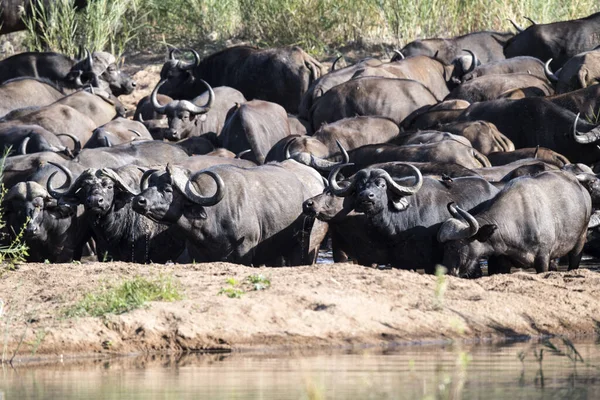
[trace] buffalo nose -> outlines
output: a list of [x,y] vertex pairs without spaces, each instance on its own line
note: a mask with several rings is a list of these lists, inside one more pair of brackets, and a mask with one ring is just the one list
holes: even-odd
[[143,197],[139,197],[135,202],[134,207],[143,210],[145,210],[147,209],[147,200]]
[[373,192],[369,191],[370,192],[361,192],[359,196],[359,199],[362,201],[372,200],[375,198],[375,194]]
[[312,207],[314,204],[313,200],[310,200],[310,199],[306,201],[305,204],[308,207]]
[[86,200],[87,205],[91,207],[97,206],[101,206],[104,202],[104,199],[100,197],[101,198],[97,198],[91,197]]

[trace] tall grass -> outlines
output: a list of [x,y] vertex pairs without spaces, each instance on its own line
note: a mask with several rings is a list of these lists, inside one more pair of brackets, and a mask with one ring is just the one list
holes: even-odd
[[[600,3],[596,0],[576,0],[569,2],[558,0],[523,0],[519,1],[491,0],[218,0],[92,0],[86,9],[78,13],[72,11],[73,0],[57,0],[51,4],[52,10],[43,10],[38,3],[38,12],[31,17],[35,23],[29,29],[32,47],[53,49],[71,53],[81,45],[86,45],[94,49],[104,49],[119,53],[128,43],[130,48],[155,48],[167,44],[179,46],[211,44],[226,45],[232,39],[248,41],[263,46],[272,46],[297,44],[314,53],[320,54],[335,51],[337,47],[353,42],[359,44],[371,43],[401,46],[417,38],[453,36],[479,30],[513,30],[506,18],[512,18],[525,27],[530,23],[523,17],[528,16],[541,23],[583,17],[600,10]],[[36,26],[43,28],[36,34]]]
[[146,15],[140,11],[141,0],[99,0],[89,1],[85,10],[75,11],[75,0],[58,0],[52,1],[47,8],[42,1],[30,0],[31,4],[31,15],[26,15],[22,17],[27,29],[26,45],[30,50],[39,51],[57,51],[74,57],[80,53],[81,49],[86,48],[92,51],[109,51],[118,56],[124,52],[126,46],[144,27],[143,19]]
[[22,227],[21,231],[17,233],[15,231],[15,237],[11,239],[11,235],[6,231],[7,225],[5,221],[3,204],[4,198],[7,192],[3,182],[5,165],[6,159],[11,150],[9,146],[7,151],[0,157],[0,239],[3,244],[0,244],[0,263],[3,267],[0,268],[0,275],[7,269],[14,269],[15,264],[24,262],[26,257],[28,256],[28,247],[24,242],[23,237],[25,226]]

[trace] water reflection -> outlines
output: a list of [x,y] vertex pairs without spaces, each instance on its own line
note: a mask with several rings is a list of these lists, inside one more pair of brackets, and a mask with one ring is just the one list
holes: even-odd
[[549,343],[518,343],[507,345],[472,345],[399,347],[382,350],[368,349],[357,352],[322,352],[318,354],[237,354],[130,357],[33,367],[1,370],[0,399],[299,399],[579,399],[600,399],[600,346],[592,340],[579,340],[573,345],[581,359],[570,357],[568,342],[553,338]]

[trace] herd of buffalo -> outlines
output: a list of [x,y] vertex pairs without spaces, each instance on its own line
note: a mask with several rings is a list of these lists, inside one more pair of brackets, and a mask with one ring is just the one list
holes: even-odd
[[19,236],[29,245],[28,261],[67,262],[95,254],[99,259],[145,263],[226,261],[248,265],[284,266],[315,263],[319,249],[330,239],[334,260],[434,272],[438,263],[464,278],[482,276],[481,261],[487,260],[489,274],[510,272],[512,267],[552,271],[563,256],[569,269],[578,268],[584,252],[600,256],[600,246],[594,228],[600,225],[600,214],[593,213],[600,200],[600,176],[593,170],[600,157],[600,12],[582,19],[521,27],[511,20],[518,33],[481,31],[450,39],[419,39],[396,51],[388,63],[372,57],[341,68],[339,57],[327,73],[322,64],[298,47],[264,49],[238,45],[202,58],[192,49],[172,49],[151,95],[140,101],[131,120],[118,97],[136,90],[134,80],[119,68],[113,54],[85,51],[77,60],[52,52],[21,53],[0,61],[0,148],[7,152],[2,179],[6,191],[2,205],[6,221],[4,245]]

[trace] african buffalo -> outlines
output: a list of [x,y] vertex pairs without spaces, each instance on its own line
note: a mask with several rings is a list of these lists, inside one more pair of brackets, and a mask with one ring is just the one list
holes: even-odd
[[365,77],[352,80],[341,84],[331,89],[317,100],[311,108],[309,121],[314,132],[324,124],[355,116],[379,116],[386,117],[399,124],[412,113],[422,107],[437,103],[437,99],[430,90],[420,83],[412,80],[371,77]]
[[212,89],[207,83],[208,90],[191,101],[185,100],[174,100],[164,105],[159,104],[157,97],[158,90],[166,82],[163,80],[156,85],[151,96],[151,102],[157,114],[165,114],[168,119],[169,128],[166,132],[165,138],[175,141],[194,136],[204,136],[215,144],[217,144],[226,121],[229,110],[246,102],[242,93],[235,89],[223,86]]
[[502,257],[506,269],[495,272],[510,272],[509,265],[525,268],[535,268],[538,273],[547,271],[553,259],[568,255],[570,270],[578,267],[581,259],[592,208],[590,195],[572,174],[560,171],[547,171],[531,177],[523,177],[510,181],[494,199],[469,212],[457,206],[460,202],[449,204],[448,208],[453,217],[447,220],[440,228],[437,236],[440,243],[444,243],[444,257],[443,264],[452,272],[464,277],[470,277],[477,269],[479,260],[485,258]]
[[22,232],[24,241],[28,248],[27,262],[43,262],[47,260],[51,262],[69,262],[80,259],[82,255],[82,249],[89,237],[87,222],[83,220],[81,210],[60,204],[50,196],[44,187],[35,182],[28,181],[18,183],[7,192],[3,200],[3,209],[7,224],[12,237]]
[[516,148],[524,148],[542,146],[562,154],[572,162],[579,162],[589,164],[600,161],[600,150],[591,144],[600,139],[600,135],[596,126],[580,120],[576,122],[576,115],[544,98],[535,97],[516,100],[502,99],[476,103],[472,105],[459,117],[458,121],[468,121],[483,120],[493,123],[498,129],[503,134],[513,142]]
[[584,52],[576,55],[569,59],[559,71],[552,73],[549,66],[552,60],[548,60],[545,65],[545,73],[549,80],[555,83],[556,87],[556,94],[567,93],[579,89],[587,87],[594,84],[600,83],[600,50],[593,50]]
[[294,161],[286,161],[280,164],[272,164],[246,169],[228,165],[219,165],[191,174],[175,166],[167,166],[165,171],[152,173],[141,185],[143,192],[133,199],[134,210],[154,220],[172,226],[186,237],[191,258],[197,262],[226,261],[250,265],[267,265],[271,266],[312,264],[316,249],[309,249],[303,227],[302,202],[322,191],[323,185],[321,178],[315,171]]
[[52,176],[47,183],[47,192],[61,204],[70,207],[76,207],[81,204],[85,207],[85,217],[93,233],[98,255],[100,260],[107,259],[142,263],[155,262],[163,263],[170,260],[176,260],[185,249],[185,238],[177,236],[173,230],[166,226],[152,221],[132,210],[130,199],[139,192],[138,184],[143,172],[136,166],[129,165],[114,170],[109,168],[96,169],[92,168],[85,171],[75,180],[68,169],[57,165],[67,175],[67,189],[60,191],[54,190]]
[[532,25],[509,40],[504,47],[504,55],[508,58],[519,56],[532,56],[544,61],[552,59],[551,67],[554,71],[562,67],[570,58],[578,54],[592,49],[600,44],[600,37],[597,32],[600,28],[600,12],[580,19],[543,24],[536,24]]
[[451,64],[453,60],[460,56],[463,49],[467,49],[475,53],[483,64],[490,62],[504,59],[503,47],[514,35],[511,33],[507,33],[488,31],[480,31],[448,39],[443,39],[437,38],[416,40],[409,43],[400,50],[403,55],[408,58],[412,56],[421,55],[438,58],[447,64]]
[[235,46],[213,54],[201,61],[194,51],[196,62],[192,64],[185,64],[174,58],[172,51],[161,72],[161,80],[167,79],[168,83],[161,92],[174,98],[191,99],[202,93],[203,89],[200,81],[204,80],[214,87],[221,86],[228,86],[238,90],[249,100],[258,99],[272,102],[282,105],[289,113],[296,113],[302,97],[311,83],[320,77],[324,72],[322,65],[297,46],[261,50],[251,46]]
[[546,96],[554,94],[554,91],[547,79],[532,75],[524,74],[486,75],[472,79],[463,83],[454,89],[444,100],[458,99],[467,101],[471,103],[478,102],[500,98],[506,94],[516,89],[521,89],[529,96]]
[[442,261],[442,246],[435,240],[440,224],[450,216],[444,205],[452,201],[464,201],[467,207],[471,208],[494,197],[498,191],[495,187],[480,177],[455,178],[449,181],[442,181],[422,176],[418,169],[411,166],[413,180],[398,180],[399,176],[392,177],[387,171],[379,168],[366,168],[357,172],[347,186],[341,188],[336,179],[339,170],[345,166],[341,165],[333,169],[329,177],[330,190],[337,196],[352,198],[355,210],[365,214],[367,223],[358,229],[367,230],[372,237],[372,241],[388,248],[391,253],[389,263],[396,267],[410,269],[424,269],[426,273],[433,273],[436,265]]
[[519,56],[517,57],[495,61],[478,66],[472,71],[465,74],[462,79],[464,81],[468,81],[482,76],[491,75],[520,74],[529,74],[543,79],[546,78],[544,63],[540,60],[534,57],[526,56]]
[[344,68],[329,72],[318,79],[313,81],[303,96],[298,109],[298,116],[304,119],[308,119],[310,109],[316,100],[333,87],[345,82],[350,81],[356,72],[366,67],[381,65],[383,63],[379,60],[374,58],[368,58],[359,61],[353,65]]
[[260,100],[252,100],[230,110],[229,115],[219,137],[220,146],[238,154],[246,150],[252,150],[243,157],[259,164],[263,164],[270,149],[281,139],[291,134],[287,114],[284,108],[278,104]]

